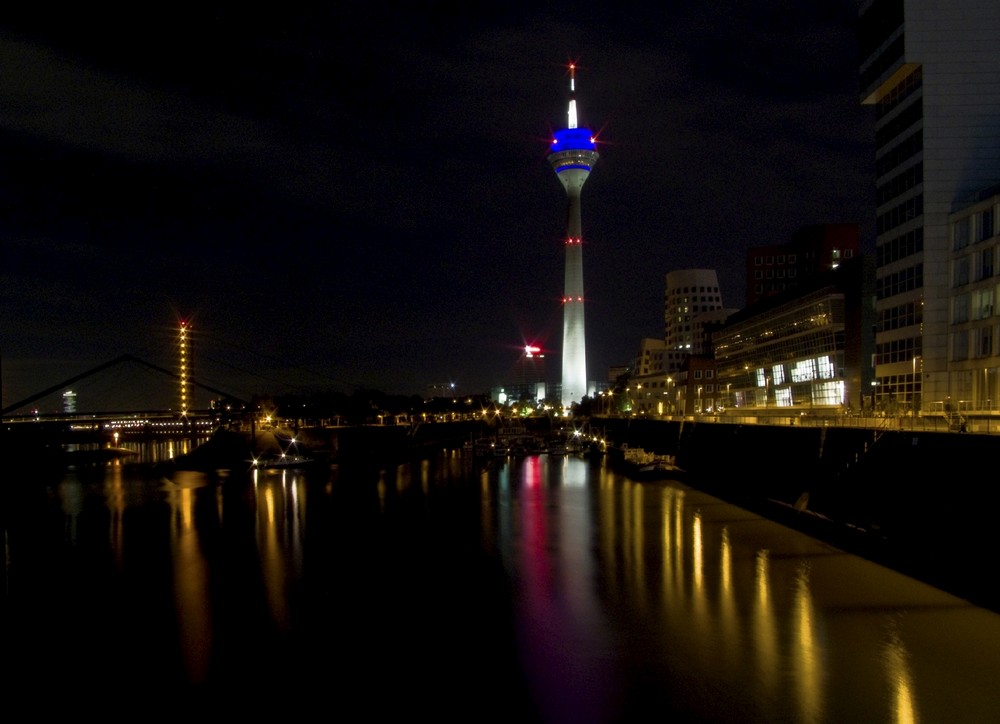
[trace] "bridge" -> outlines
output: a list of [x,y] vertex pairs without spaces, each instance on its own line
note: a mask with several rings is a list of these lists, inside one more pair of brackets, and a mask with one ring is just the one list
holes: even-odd
[[109,438],[172,435],[183,436],[208,434],[215,427],[243,414],[249,403],[232,395],[189,378],[186,385],[206,390],[226,402],[222,405],[208,409],[113,410],[101,410],[81,412],[63,410],[43,413],[31,407],[33,403],[69,389],[73,385],[95,377],[113,368],[134,365],[167,377],[178,383],[182,380],[179,374],[143,360],[133,355],[125,354],[58,383],[7,406],[2,409],[2,420],[5,433],[27,435],[35,439],[81,442]]

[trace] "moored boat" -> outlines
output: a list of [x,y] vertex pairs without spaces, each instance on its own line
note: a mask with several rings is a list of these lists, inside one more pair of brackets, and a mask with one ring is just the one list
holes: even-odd
[[488,457],[493,456],[496,446],[496,440],[491,437],[481,437],[472,441],[472,451],[475,456],[480,457]]
[[267,454],[257,457],[252,458],[247,461],[250,465],[252,469],[264,470],[281,469],[292,469],[305,467],[315,462],[314,459],[300,454],[284,453],[278,454]]
[[615,449],[616,453],[612,459],[618,463],[625,474],[635,480],[678,479],[686,472],[676,465],[676,458],[672,455],[649,452],[642,448],[630,447],[626,443]]

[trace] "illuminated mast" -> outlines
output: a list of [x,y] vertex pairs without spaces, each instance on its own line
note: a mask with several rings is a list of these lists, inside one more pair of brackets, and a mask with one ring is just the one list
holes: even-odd
[[581,194],[582,188],[599,156],[594,139],[589,129],[577,127],[577,115],[575,95],[575,65],[570,64],[570,93],[567,128],[555,132],[547,159],[566,190],[568,201],[565,271],[563,300],[564,314],[562,366],[562,404],[567,407],[583,398],[588,393],[587,386],[581,219]]
[[189,402],[188,394],[189,374],[190,373],[188,356],[189,352],[189,337],[188,339],[189,327],[187,321],[182,320],[180,324],[179,337],[179,372],[178,377],[180,386],[179,393],[180,412],[182,416],[186,416],[188,412]]

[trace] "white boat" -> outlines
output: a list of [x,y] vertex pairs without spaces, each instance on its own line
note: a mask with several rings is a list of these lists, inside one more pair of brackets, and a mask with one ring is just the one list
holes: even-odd
[[676,465],[676,458],[672,455],[653,453],[640,448],[623,445],[618,448],[619,459],[627,475],[632,478],[649,480],[658,479],[678,479],[686,472]]

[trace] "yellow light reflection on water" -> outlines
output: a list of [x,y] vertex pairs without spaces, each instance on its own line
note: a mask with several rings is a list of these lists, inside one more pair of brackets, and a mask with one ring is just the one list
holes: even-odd
[[704,584],[703,573],[704,560],[703,555],[704,553],[702,531],[702,520],[700,512],[696,512],[693,517],[692,524],[692,548],[694,586],[696,590],[701,590]]
[[288,582],[297,577],[301,566],[306,508],[305,480],[293,471],[282,470],[280,475],[265,474],[256,478],[257,516],[257,542],[261,564],[261,569],[270,615],[279,630],[287,630],[290,625],[290,617],[288,609]]
[[721,532],[720,555],[720,582],[724,600],[730,600],[732,589],[732,546],[730,541],[728,528],[724,527]]
[[766,548],[757,551],[755,579],[756,603],[752,628],[754,639],[754,649],[758,660],[757,668],[763,686],[771,696],[777,691],[782,671],[775,617],[775,613],[772,607],[769,576],[770,570],[770,553]]
[[174,476],[167,498],[171,508],[171,538],[176,614],[187,674],[193,683],[203,682],[207,676],[213,636],[212,616],[208,591],[208,572],[195,521],[196,491],[207,484],[204,473],[189,471],[180,471]]
[[802,721],[820,721],[823,710],[823,701],[822,680],[823,664],[821,659],[822,647],[818,639],[809,580],[809,567],[803,564],[796,573],[793,603],[793,625],[791,647],[793,671]]
[[915,724],[919,721],[912,677],[909,664],[909,655],[900,637],[897,629],[894,625],[889,632],[889,639],[884,645],[883,656],[887,679],[892,695],[890,701],[891,709],[889,713],[890,720],[899,724]]

